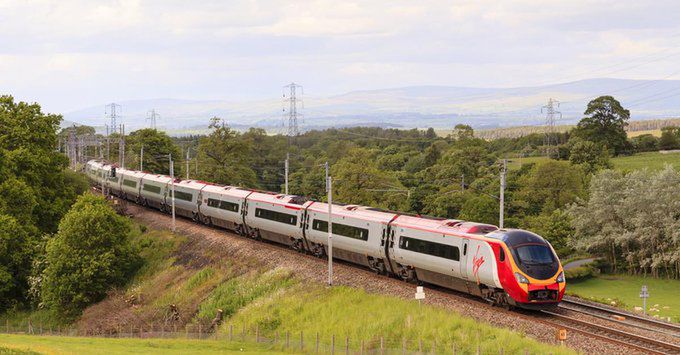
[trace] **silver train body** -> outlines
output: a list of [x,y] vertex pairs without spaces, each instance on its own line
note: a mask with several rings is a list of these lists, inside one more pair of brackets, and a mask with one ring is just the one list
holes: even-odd
[[[100,161],[89,161],[85,172],[95,185],[106,188],[112,194],[133,202],[168,212],[172,203],[172,188],[174,184],[176,213],[198,222],[231,230],[248,237],[270,241],[322,257],[327,253],[329,218],[333,226],[333,256],[338,259],[364,266],[378,273],[392,275],[407,281],[428,283],[483,297],[493,303],[530,308],[545,308],[556,306],[564,291],[564,280],[560,281],[561,265],[555,254],[552,267],[543,279],[534,278],[523,269],[514,250],[516,245],[532,245],[545,243],[554,256],[554,250],[541,238],[529,232],[516,230],[501,230],[491,225],[455,220],[416,216],[364,206],[333,204],[330,219],[327,204],[308,200],[298,196],[259,191],[192,180],[172,180],[167,176],[117,168]],[[520,283],[517,272],[531,280],[524,284]],[[520,238],[535,238],[530,242],[517,242]]]

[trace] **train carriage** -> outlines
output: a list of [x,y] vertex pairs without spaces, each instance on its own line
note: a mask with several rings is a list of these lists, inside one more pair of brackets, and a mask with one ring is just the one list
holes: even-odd
[[228,229],[233,230],[241,234],[245,232],[243,207],[248,196],[252,194],[252,190],[229,186],[213,185],[208,185],[203,188],[201,194],[202,202],[199,207],[199,215],[202,222],[208,225],[213,225]]
[[166,199],[169,183],[172,181],[171,178],[164,175],[147,174],[142,177],[141,182],[142,186],[140,192],[142,198],[140,202],[144,205],[153,207],[157,209],[165,211],[167,206]]
[[245,220],[248,235],[255,238],[260,238],[290,246],[297,250],[302,250],[307,249],[302,230],[303,217],[303,213],[307,207],[313,203],[305,200],[298,196],[260,192],[254,192],[247,197],[245,215]]
[[146,173],[136,171],[132,170],[122,169],[117,169],[116,175],[119,176],[120,182],[119,195],[121,198],[136,202],[140,202],[140,197],[141,179]]
[[[397,215],[393,213],[367,207],[354,205],[343,205],[333,204],[332,209],[333,257],[365,266],[383,274],[387,271],[384,256],[384,240],[389,224]],[[318,256],[325,255],[328,242],[328,204],[316,202],[307,209],[305,232],[312,253]]]
[[[202,189],[208,185],[203,182],[192,180],[175,180],[174,184],[175,206],[176,214],[195,220],[198,220],[199,206],[201,203],[200,194]],[[173,184],[171,181],[166,190],[166,202],[169,209],[172,202],[172,194]]]

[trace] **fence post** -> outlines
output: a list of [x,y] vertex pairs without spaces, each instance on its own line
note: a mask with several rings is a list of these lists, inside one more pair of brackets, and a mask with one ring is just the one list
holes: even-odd
[[362,338],[360,346],[360,355],[363,355],[364,351],[364,341]]
[[10,320],[6,319],[6,328],[8,334],[9,332],[9,321]]
[[421,353],[422,353],[422,340],[423,339],[419,338],[418,348],[418,352]]
[[349,355],[349,336],[347,336],[345,340],[346,340],[345,343],[345,354],[348,355]]
[[304,348],[304,342],[303,335],[303,331],[301,331],[300,334],[300,350],[301,352]]
[[188,333],[189,335],[188,327],[189,329],[189,325],[187,323],[185,326],[185,337],[187,340],[189,336]]
[[380,353],[381,355],[384,354],[384,339],[381,335],[380,342]]
[[319,334],[317,331],[316,336],[316,353],[320,352],[319,351]]
[[455,342],[452,342],[452,355],[456,355],[456,347]]
[[432,349],[432,351],[435,355],[436,353],[436,340],[433,340]]
[[286,348],[289,348],[290,344],[290,332],[288,331],[286,331]]
[[479,343],[477,346],[476,354],[479,355],[481,354],[481,351]]
[[256,343],[259,343],[259,325],[256,325],[255,337]]
[[246,327],[246,326],[247,325],[243,324],[241,336],[242,339],[240,340],[245,341]]
[[406,339],[402,339],[402,354],[405,355],[406,353]]
[[233,339],[233,324],[230,324],[229,329],[229,341],[232,341]]
[[202,326],[200,322],[199,321],[198,328],[198,339],[201,339],[202,337]]
[[333,333],[331,341],[331,354],[334,354],[335,342],[335,336]]
[[140,324],[139,333],[140,338],[144,337],[143,336],[143,326],[141,325]]
[[499,349],[499,354],[502,355],[504,355],[504,349],[502,348]]

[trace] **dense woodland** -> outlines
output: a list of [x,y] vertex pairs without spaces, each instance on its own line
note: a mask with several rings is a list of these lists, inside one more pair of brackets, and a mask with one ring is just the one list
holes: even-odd
[[[285,158],[290,155],[289,192],[325,201],[325,165],[327,161],[334,181],[334,201],[371,206],[419,214],[498,224],[500,177],[504,158],[517,162],[526,156],[548,155],[554,158],[538,164],[524,164],[507,172],[505,226],[529,229],[548,239],[563,259],[580,252],[606,256],[613,271],[650,274],[656,277],[680,277],[680,174],[669,167],[661,172],[635,171],[626,174],[611,170],[610,157],[663,148],[676,149],[680,141],[680,128],[667,128],[660,139],[644,136],[628,139],[624,129],[631,114],[612,97],[602,96],[590,102],[580,123],[572,130],[551,137],[560,144],[546,147],[544,134],[492,140],[478,139],[469,125],[457,125],[448,137],[438,137],[433,130],[403,130],[360,127],[312,131],[290,138],[253,128],[241,134],[217,119],[211,119],[209,135],[173,138],[153,129],[141,129],[126,136],[125,167],[137,169],[142,162],[146,171],[168,174],[170,155],[175,159],[175,176],[272,191],[283,191]],[[87,305],[102,299],[111,287],[120,286],[141,265],[128,238],[130,227],[104,200],[85,193],[88,185],[83,176],[67,169],[69,159],[57,148],[73,128],[77,134],[95,134],[91,127],[76,127],[59,131],[60,116],[43,114],[37,104],[16,103],[10,96],[0,98],[0,300],[0,311],[28,307],[45,307],[72,318]],[[118,145],[111,144],[110,161],[119,160]],[[103,153],[92,150],[85,154],[95,158]],[[140,163],[142,145],[145,153]]]

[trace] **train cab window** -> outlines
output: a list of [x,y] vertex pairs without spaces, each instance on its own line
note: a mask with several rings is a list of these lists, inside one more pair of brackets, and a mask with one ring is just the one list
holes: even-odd
[[463,252],[463,255],[467,255],[467,244],[465,244],[463,250],[464,248]]
[[501,247],[500,246],[499,260],[502,262],[506,261],[505,260],[505,253],[503,248]]

